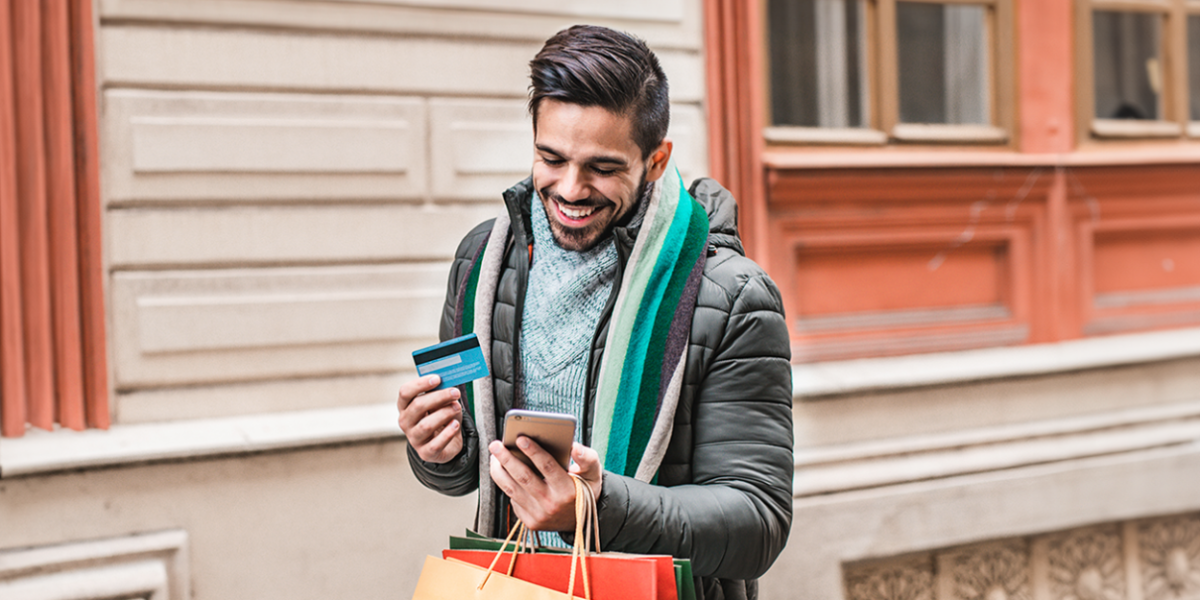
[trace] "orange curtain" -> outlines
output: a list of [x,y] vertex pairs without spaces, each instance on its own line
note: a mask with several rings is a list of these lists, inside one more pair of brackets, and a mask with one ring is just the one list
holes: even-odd
[[93,24],[90,0],[16,0],[0,2],[0,434],[9,437],[21,436],[29,425],[48,430],[58,426],[79,430],[88,426],[108,428],[109,422],[102,279]]

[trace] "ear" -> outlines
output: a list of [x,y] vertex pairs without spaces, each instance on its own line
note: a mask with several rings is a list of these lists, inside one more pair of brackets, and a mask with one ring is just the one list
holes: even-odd
[[664,174],[673,149],[673,145],[672,141],[668,139],[664,139],[656,149],[651,152],[647,169],[646,178],[647,182],[657,181]]

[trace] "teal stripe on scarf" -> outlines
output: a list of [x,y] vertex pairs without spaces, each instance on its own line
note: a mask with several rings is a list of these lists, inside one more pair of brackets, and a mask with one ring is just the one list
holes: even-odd
[[[459,309],[460,325],[458,333],[459,336],[474,332],[475,306],[477,289],[482,267],[482,258],[488,243],[486,239],[477,252],[473,261],[464,287],[462,308]],[[464,404],[465,414],[474,415],[474,382],[468,382],[464,387]]]
[[[672,319],[679,306],[684,285],[697,259],[701,256],[707,240],[708,222],[702,207],[687,193],[678,174],[675,206],[664,203],[660,210],[674,208],[674,212],[644,287],[621,368],[619,387],[608,430],[609,438],[605,453],[604,467],[613,472],[634,476],[653,429],[660,400],[667,334]],[[606,348],[607,354],[616,348]]]
[[[676,261],[670,280],[663,295],[664,299],[677,299],[674,304],[660,303],[647,350],[644,371],[638,396],[638,403],[631,429],[626,465],[633,464],[635,469],[641,457],[641,451],[636,449],[646,447],[653,431],[655,419],[669,376],[662,376],[664,363],[674,365],[678,356],[667,356],[668,335],[677,312],[683,309],[679,301],[693,269],[684,261]],[[692,208],[690,213],[681,256],[699,256],[706,250],[709,225],[707,215],[695,200],[691,200]]]
[[[651,204],[626,268],[609,326],[609,334],[599,372],[591,444],[600,455],[606,470],[647,481],[657,478],[654,473],[667,443],[654,437],[661,431],[668,432],[679,390],[669,385],[685,359],[690,321],[699,287],[698,278],[706,255],[709,222],[703,207],[688,194],[673,159],[652,195]],[[477,251],[458,306],[458,323],[462,334],[475,330],[476,310],[490,309],[495,299],[477,297],[486,242]],[[468,414],[475,414],[477,402],[488,402],[491,381],[486,379],[467,386],[464,397]],[[511,229],[499,223],[491,235],[503,243],[511,234]],[[503,269],[499,262],[491,262],[487,269]],[[481,478],[486,477],[486,464],[481,463]],[[490,418],[494,415],[475,415],[477,420]]]

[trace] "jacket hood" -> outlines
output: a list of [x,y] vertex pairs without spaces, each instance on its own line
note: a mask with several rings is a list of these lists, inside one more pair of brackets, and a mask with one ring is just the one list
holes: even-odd
[[689,192],[706,210],[710,224],[709,231],[709,243],[714,246],[733,249],[740,254],[745,254],[737,229],[737,203],[730,192],[711,178],[699,178],[693,182]]
[[[709,244],[719,248],[729,248],[743,255],[745,254],[737,229],[737,203],[731,193],[712,178],[697,178],[689,189],[689,193],[705,208],[709,221]],[[520,240],[527,240],[531,227],[531,213],[533,191],[532,177],[528,177],[504,192],[503,196],[512,224],[514,236]]]

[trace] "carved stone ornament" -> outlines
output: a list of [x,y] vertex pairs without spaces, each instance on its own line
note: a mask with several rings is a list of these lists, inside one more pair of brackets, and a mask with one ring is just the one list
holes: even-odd
[[846,572],[847,600],[933,600],[933,571],[931,562],[927,559],[894,562],[876,566],[858,567]]
[[1193,516],[1160,520],[1141,524],[1138,529],[1141,552],[1142,572],[1145,600],[1200,600],[1200,517]]
[[1049,542],[1047,555],[1049,579],[1053,600],[1123,600],[1126,588],[1121,537],[1115,528],[1107,527],[1070,532]]
[[1024,543],[1006,543],[986,546],[966,551],[953,559],[953,587],[955,595],[959,600],[1030,600],[1029,553]]

